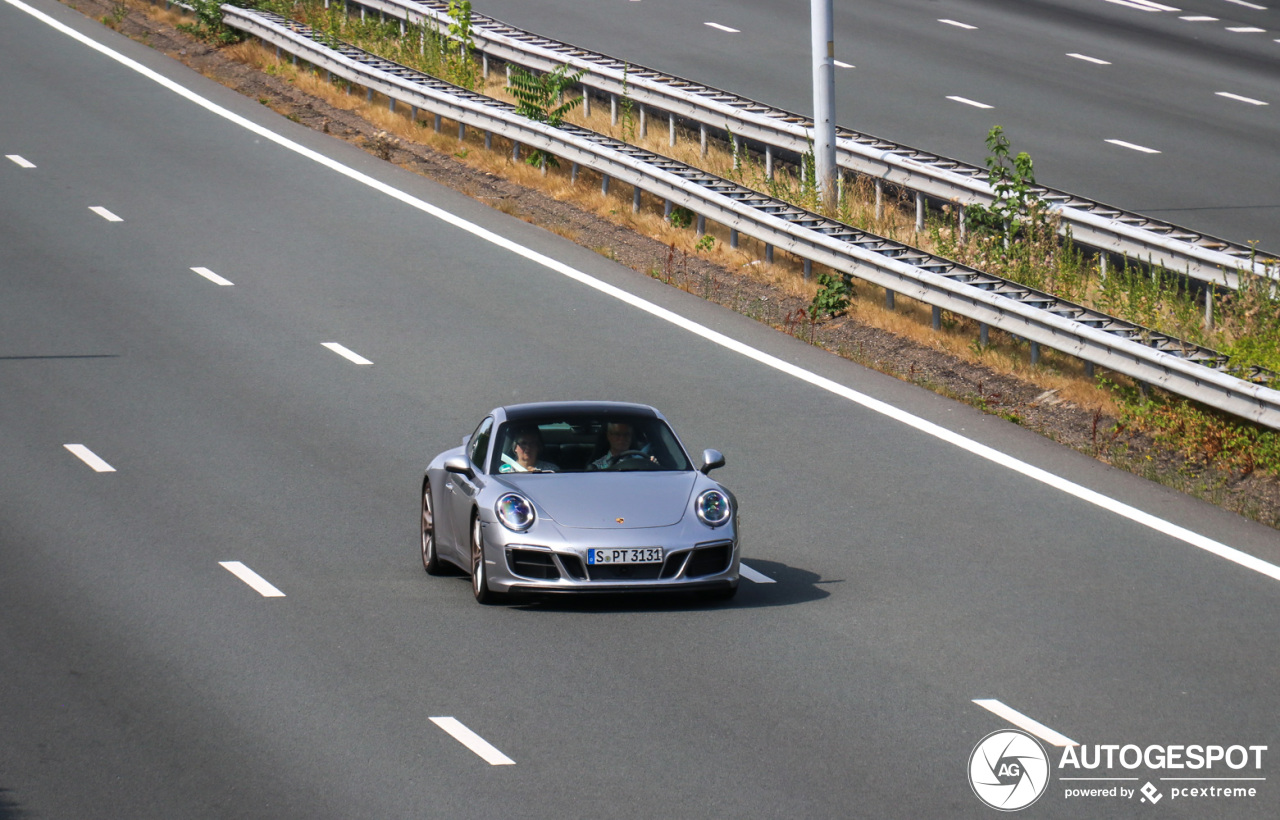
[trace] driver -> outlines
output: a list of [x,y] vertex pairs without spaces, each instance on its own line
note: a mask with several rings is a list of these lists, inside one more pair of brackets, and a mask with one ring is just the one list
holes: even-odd
[[502,457],[504,462],[499,469],[499,473],[524,472],[556,472],[560,469],[555,463],[537,459],[542,447],[542,439],[539,429],[535,426],[518,429],[513,435],[514,460],[506,456]]
[[650,461],[657,463],[656,458],[637,449],[633,449],[633,428],[629,423],[621,422],[609,422],[606,428],[606,436],[610,451],[589,465],[590,470],[605,470],[610,468],[619,461],[624,454],[628,454],[632,457],[646,458]]

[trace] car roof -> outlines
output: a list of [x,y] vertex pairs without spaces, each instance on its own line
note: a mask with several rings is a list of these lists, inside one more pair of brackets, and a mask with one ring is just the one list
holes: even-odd
[[520,421],[544,417],[548,415],[575,415],[614,414],[653,418],[663,418],[655,408],[646,405],[622,402],[594,401],[560,401],[558,402],[543,402],[512,405],[501,408],[503,415],[510,421]]

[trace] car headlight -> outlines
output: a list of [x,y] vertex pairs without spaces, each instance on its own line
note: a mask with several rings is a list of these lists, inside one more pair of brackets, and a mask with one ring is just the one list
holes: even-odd
[[700,494],[695,503],[696,514],[701,521],[711,527],[717,527],[727,522],[731,515],[731,506],[727,495],[719,490],[707,490]]
[[507,493],[499,498],[495,505],[495,513],[502,524],[513,531],[522,532],[528,529],[536,521],[536,515],[533,504],[526,498],[516,493]]

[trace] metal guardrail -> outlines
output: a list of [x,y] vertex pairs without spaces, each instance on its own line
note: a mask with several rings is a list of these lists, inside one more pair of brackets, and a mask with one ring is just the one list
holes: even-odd
[[[484,55],[546,73],[564,64],[587,70],[580,82],[602,94],[628,97],[634,102],[719,131],[727,125],[736,137],[798,155],[808,151],[812,125],[811,119],[720,90],[515,28],[493,18],[472,13],[472,42]],[[1074,242],[1232,289],[1238,288],[1240,272],[1280,279],[1280,260],[1255,249],[1048,187],[1036,186],[1031,190],[1061,216],[1062,230],[1070,229]],[[939,201],[989,205],[996,200],[985,169],[844,128],[837,128],[837,162],[842,167]],[[450,21],[447,0],[351,0],[351,5],[360,6],[412,23],[432,25],[444,33]]]
[[[977,321],[1250,420],[1280,430],[1280,392],[1230,375],[1227,356],[1086,308],[800,209],[696,168],[577,126],[553,127],[521,117],[511,105],[447,83],[312,31],[309,27],[271,13],[222,6],[225,22],[339,77],[437,115],[590,168],[601,173],[606,187],[610,178],[629,184],[758,240],[912,298]],[[1273,374],[1255,369],[1251,376],[1268,381]]]

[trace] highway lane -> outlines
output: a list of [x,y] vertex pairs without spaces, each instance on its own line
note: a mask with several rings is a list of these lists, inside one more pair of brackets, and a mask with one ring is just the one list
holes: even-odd
[[[835,2],[836,59],[849,66],[837,72],[837,119],[844,126],[982,166],[987,153],[983,140],[992,125],[1002,124],[1015,149],[1030,152],[1042,183],[1243,243],[1253,241],[1263,248],[1278,249],[1275,157],[1279,121],[1280,10],[1218,0],[1161,4],[1099,0],[914,0],[894,3]],[[589,9],[568,0],[482,0],[475,10],[530,30],[803,113],[811,113],[809,3],[751,0],[698,4],[651,0],[595,4]],[[1149,154],[1108,140],[1157,151]]]
[[[971,702],[995,697],[1079,741],[1274,743],[1276,649],[1259,625],[1275,619],[1276,582],[1060,493],[702,339],[408,207],[199,109],[0,4],[1,109],[0,155],[20,154],[36,166],[0,165],[0,487],[0,732],[0,788],[18,812],[44,816],[818,816],[986,815],[963,781],[963,764],[978,738],[1008,724]],[[635,399],[663,407],[693,450],[718,445],[730,459],[722,475],[744,502],[748,562],[778,583],[746,586],[735,604],[580,601],[485,609],[471,601],[466,579],[427,579],[416,564],[413,523],[420,468],[496,403],[571,396]],[[1101,466],[1000,421],[835,359],[291,124],[50,3],[40,6],[244,115],[398,188],[771,354],[1272,561],[1280,561],[1272,532]],[[516,761],[492,768],[429,721],[452,715]],[[1277,796],[1261,802],[1190,808],[1183,816],[1271,816]],[[266,599],[218,565],[241,560],[286,594]],[[117,470],[97,474],[63,447],[83,442]],[[1053,817],[1097,814],[1050,794],[1037,810]],[[334,340],[374,362],[358,366],[321,346]],[[202,265],[235,283],[222,287],[189,270]],[[109,224],[87,207],[104,205],[124,220]]]

